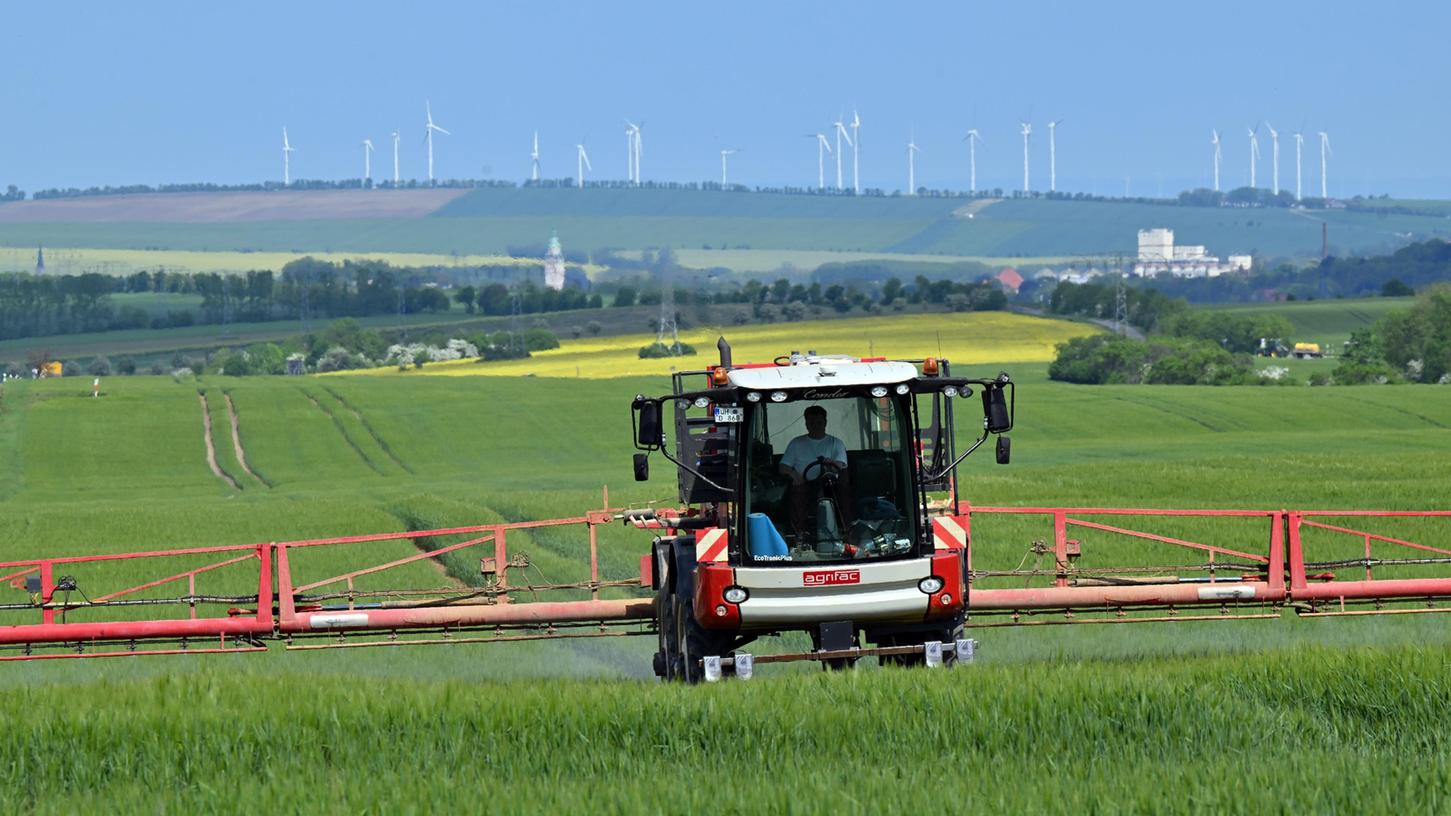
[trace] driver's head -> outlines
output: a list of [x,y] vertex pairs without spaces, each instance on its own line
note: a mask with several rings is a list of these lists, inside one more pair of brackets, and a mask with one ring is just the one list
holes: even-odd
[[808,436],[814,439],[822,439],[825,435],[827,424],[827,411],[817,404],[804,409],[804,420]]

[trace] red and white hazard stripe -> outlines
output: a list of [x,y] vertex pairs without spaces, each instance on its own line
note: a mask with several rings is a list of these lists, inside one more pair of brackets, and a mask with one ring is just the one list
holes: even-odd
[[934,550],[961,549],[967,549],[968,541],[965,523],[962,516],[940,516],[933,518],[932,522],[934,545]]
[[728,531],[723,528],[710,528],[696,531],[696,553],[698,562],[725,562],[728,558]]

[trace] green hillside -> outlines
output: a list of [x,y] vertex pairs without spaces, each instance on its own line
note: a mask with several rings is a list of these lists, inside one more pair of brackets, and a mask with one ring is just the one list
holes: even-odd
[[1240,304],[1213,308],[1244,315],[1277,314],[1287,319],[1295,329],[1290,341],[1329,343],[1332,349],[1339,349],[1354,331],[1369,326],[1392,311],[1408,309],[1414,302],[1413,297],[1322,300],[1272,303]]
[[314,251],[491,254],[515,245],[539,244],[557,230],[567,247],[584,250],[662,246],[682,248],[827,250],[1009,258],[1018,257],[1100,255],[1135,252],[1138,228],[1173,227],[1180,242],[1205,244],[1214,255],[1254,252],[1262,256],[1318,257],[1321,245],[1321,219],[1329,223],[1331,249],[1340,254],[1382,252],[1410,240],[1451,235],[1451,222],[1441,216],[1345,211],[1304,212],[1276,209],[1194,208],[1154,204],[1033,199],[1000,201],[976,210],[971,219],[959,212],[969,200],[907,197],[850,197],[660,189],[527,189],[488,188],[471,191],[424,218],[264,221],[241,223],[0,223],[0,246],[292,252]]

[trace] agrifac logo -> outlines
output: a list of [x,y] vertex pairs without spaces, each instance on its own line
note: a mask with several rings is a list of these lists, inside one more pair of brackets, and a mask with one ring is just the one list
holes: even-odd
[[806,572],[803,575],[803,586],[822,586],[860,584],[860,570],[854,569],[831,570]]

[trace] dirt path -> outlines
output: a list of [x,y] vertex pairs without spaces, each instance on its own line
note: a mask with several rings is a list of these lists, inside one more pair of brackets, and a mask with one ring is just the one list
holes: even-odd
[[204,426],[204,438],[207,463],[214,475],[235,490],[241,490],[240,486],[229,476],[221,470],[217,461],[215,448],[213,443],[212,428],[207,399],[205,394],[199,394],[199,398],[201,407]]
[[954,210],[952,214],[954,218],[969,219],[974,219],[979,212],[997,203],[1002,199],[992,198],[980,198]]
[[225,394],[224,397],[229,417],[232,438],[235,454],[243,471],[260,483],[267,484],[248,465],[244,449],[240,439],[238,415],[230,394]]

